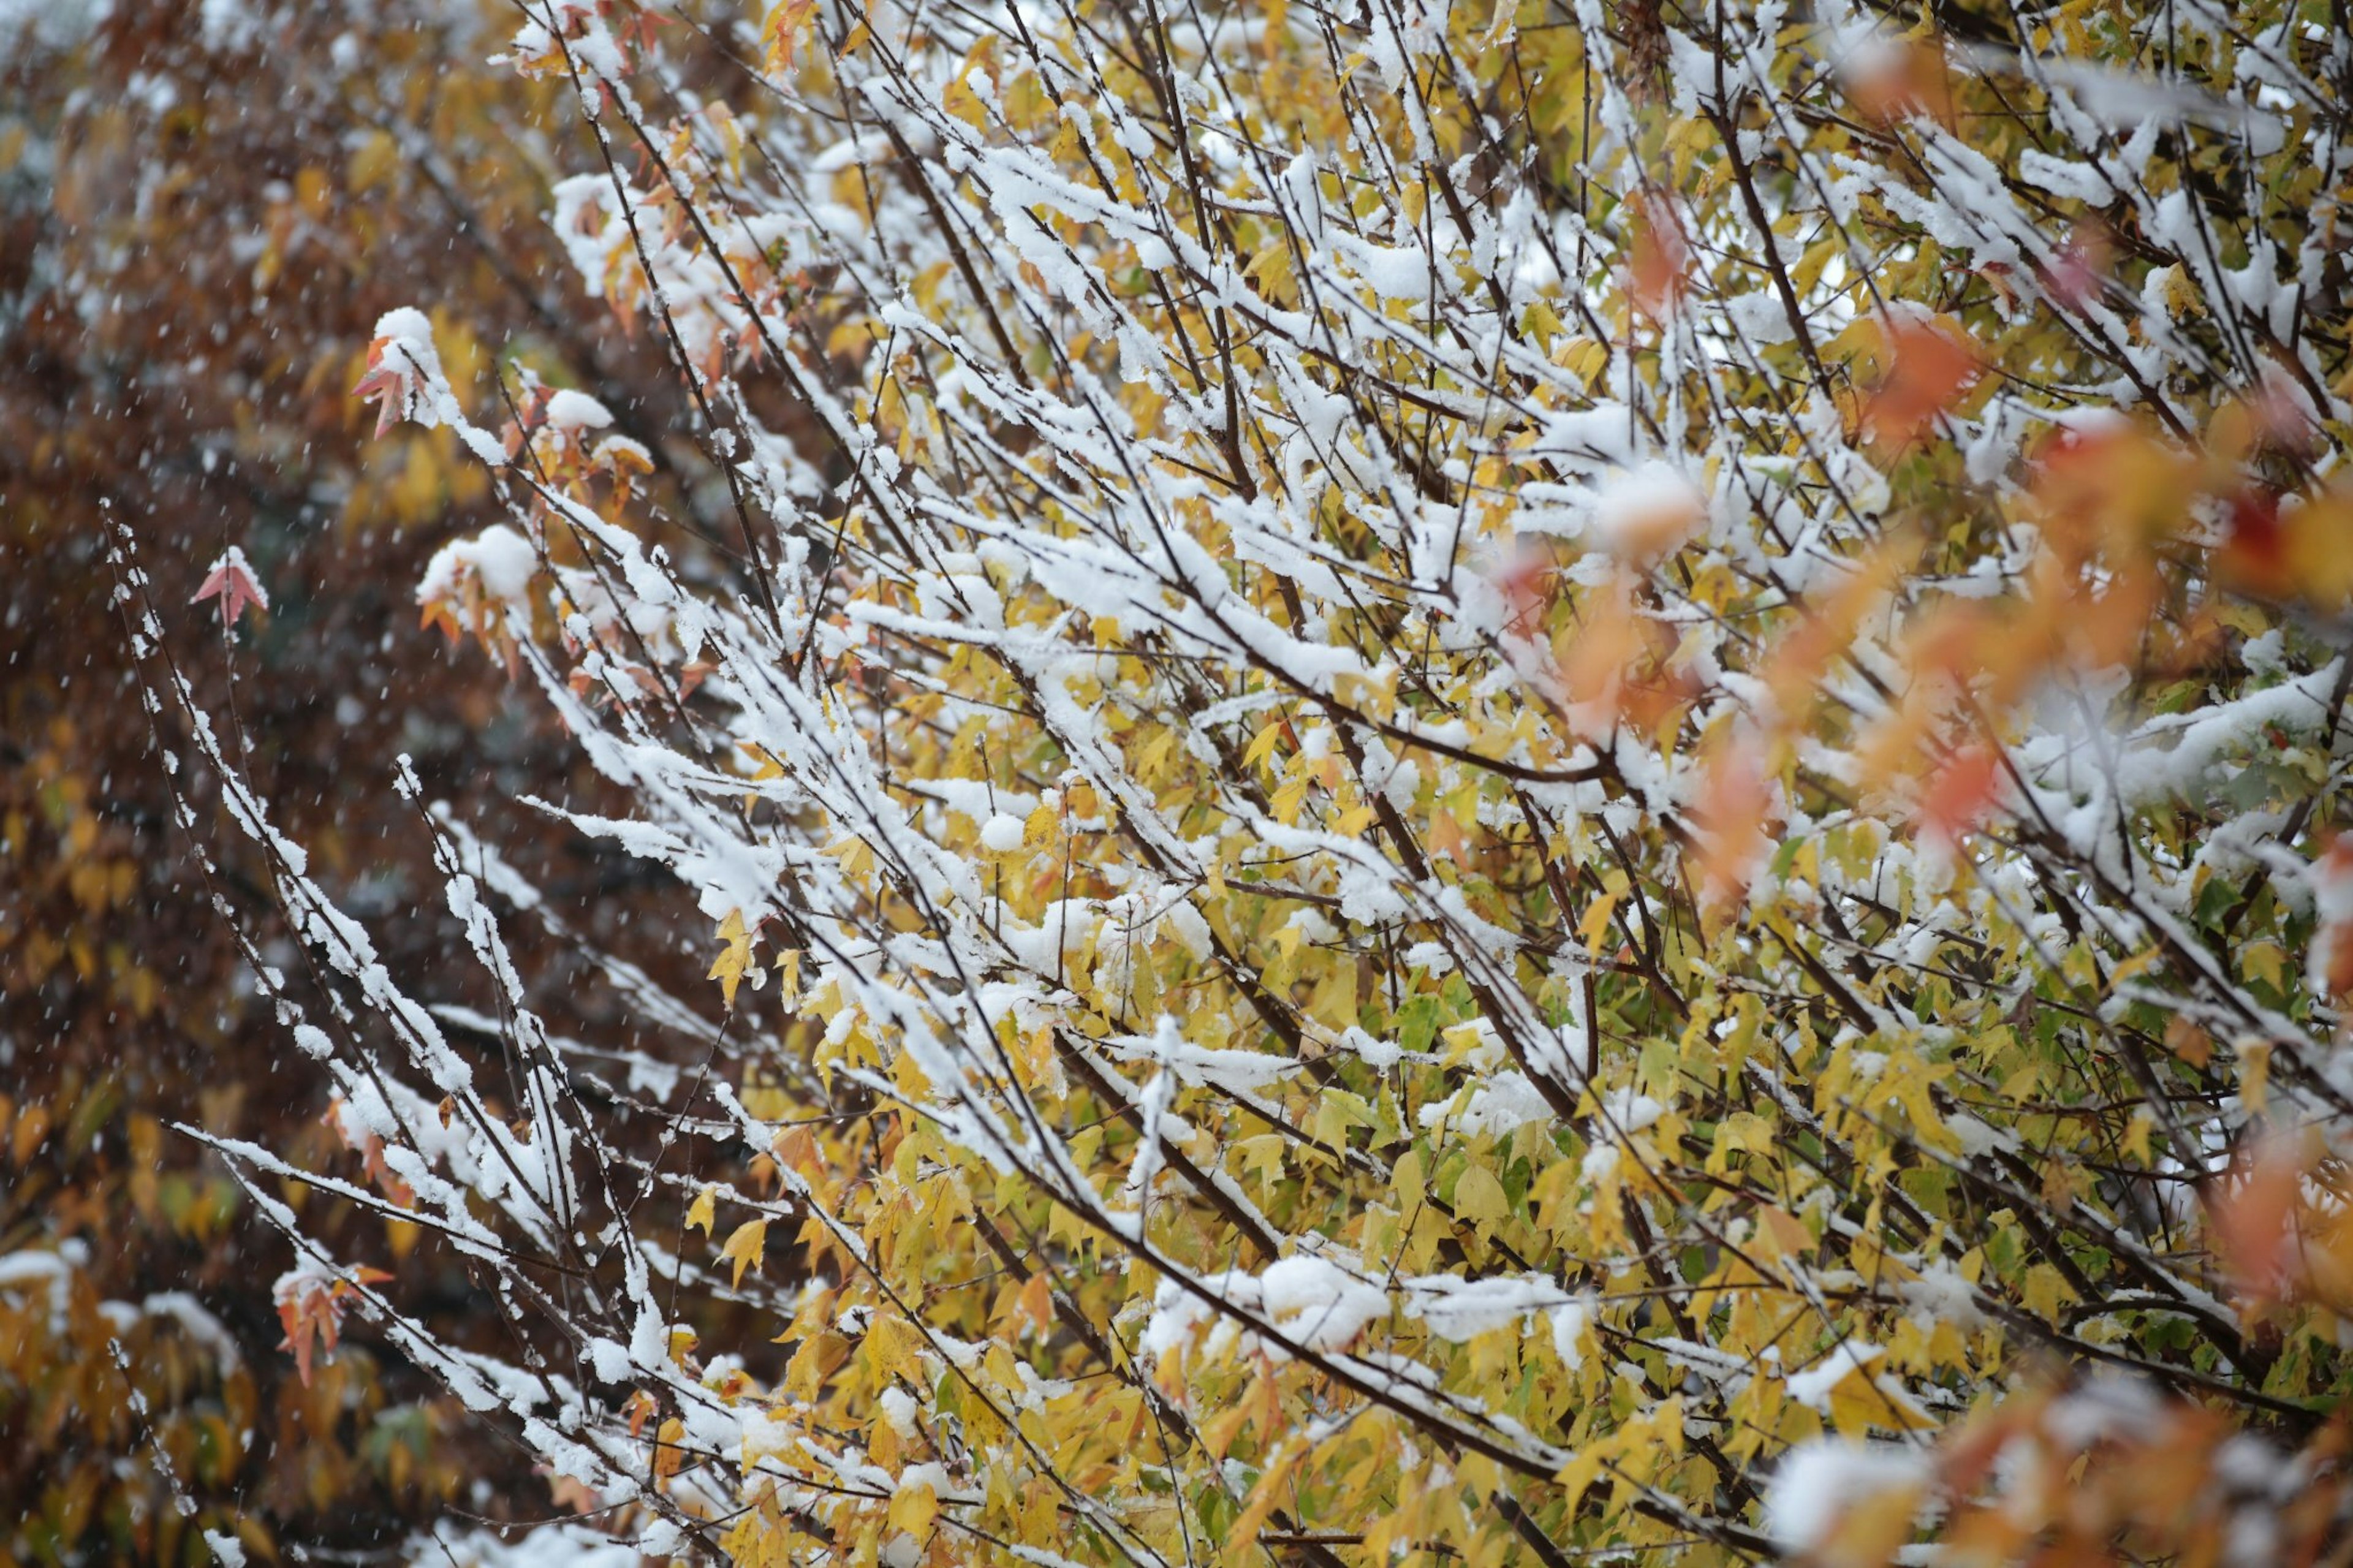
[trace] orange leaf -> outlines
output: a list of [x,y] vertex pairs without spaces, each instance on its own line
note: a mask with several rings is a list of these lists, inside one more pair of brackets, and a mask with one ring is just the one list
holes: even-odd
[[1885,324],[1886,363],[1882,379],[1867,401],[1863,415],[1865,429],[1874,442],[1901,443],[1918,435],[1978,378],[1982,362],[1974,348],[1957,333],[1913,320]]
[[1635,303],[1654,320],[1662,316],[1682,297],[1692,250],[1679,214],[1666,198],[1646,191],[1635,200],[1628,286]]
[[1934,773],[1924,790],[1918,812],[1923,836],[1950,848],[1961,836],[1980,825],[1999,795],[2001,770],[1998,753],[1988,748],[1974,745],[1957,752]]
[[1019,1310],[1035,1331],[1042,1331],[1050,1326],[1052,1319],[1050,1281],[1043,1271],[1032,1274],[1020,1291],[1018,1301]]
[[2209,1201],[2209,1219],[2215,1249],[2252,1307],[2258,1309],[2284,1299],[2291,1292],[2295,1252],[2294,1225],[2298,1205],[2303,1166],[2292,1149],[2275,1141],[2260,1149],[2241,1173]]

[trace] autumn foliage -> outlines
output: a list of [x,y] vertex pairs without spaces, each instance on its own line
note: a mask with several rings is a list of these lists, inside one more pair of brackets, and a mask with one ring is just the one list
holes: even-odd
[[[648,350],[638,408],[550,355],[460,360],[429,293],[382,314],[350,379],[389,439],[431,432],[501,512],[424,563],[416,604],[596,782],[458,795],[384,757],[434,868],[441,950],[401,964],[335,896],[197,674],[246,658],[238,573],[167,585],[130,529],[111,556],[173,770],[219,792],[199,864],[255,866],[301,961],[250,963],[352,1158],[332,1168],[182,1116],[293,1246],[287,1339],[313,1362],[363,1322],[543,1467],[558,1510],[652,1556],[758,1563],[2333,1561],[2353,1547],[2347,1443],[2353,870],[2341,846],[2353,602],[2350,39],[2317,8],[2278,0],[2020,10],[1629,3],[899,8],[787,2],[752,26],[702,7],[524,0],[505,60],[579,119],[548,202],[566,304]],[[411,1299],[400,1262],[278,1204],[289,1183],[415,1229],[471,1270],[505,1340],[468,1344]],[[659,873],[667,910],[626,876],[552,890],[549,832]]]

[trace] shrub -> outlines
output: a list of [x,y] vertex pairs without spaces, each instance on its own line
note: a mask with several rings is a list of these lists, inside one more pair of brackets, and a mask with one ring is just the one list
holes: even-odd
[[[706,462],[691,517],[645,507],[627,413],[518,373],[452,383],[417,310],[379,322],[362,395],[473,448],[510,519],[436,558],[419,592],[427,616],[493,650],[629,805],[540,809],[676,876],[712,984],[683,996],[645,973],[672,936],[547,897],[456,809],[427,816],[483,1002],[455,1012],[453,976],[393,973],[310,879],[220,731],[188,725],[189,760],[219,775],[333,1000],[285,1014],[329,1074],[374,1186],[204,1132],[253,1187],[299,1179],[426,1226],[493,1282],[518,1352],[462,1355],[280,1210],[319,1313],[362,1310],[648,1552],[761,1562],[1580,1561],[1594,1555],[1874,1562],[1919,1539],[1995,1562],[2034,1550],[2306,1559],[2340,1541],[2343,1048],[2348,867],[2337,827],[2353,497],[2344,487],[2348,44],[2312,6],[2136,3],[2042,13],[1619,5],[774,9],[762,30],[610,4],[530,1],[512,63],[576,91],[593,144],[553,214],[585,290],[667,348]],[[510,929],[568,943],[575,983],[526,985],[505,956]],[[679,1327],[698,1299],[750,1309],[724,1343]]]

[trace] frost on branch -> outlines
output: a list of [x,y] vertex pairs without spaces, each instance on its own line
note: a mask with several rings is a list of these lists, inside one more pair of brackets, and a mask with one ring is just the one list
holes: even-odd
[[[1134,12],[773,10],[760,87],[700,99],[703,45],[622,3],[527,6],[517,64],[576,87],[596,122],[553,213],[584,295],[661,345],[693,402],[691,516],[642,502],[629,414],[520,374],[502,444],[465,426],[416,311],[386,317],[362,391],[393,416],[456,425],[500,477],[512,523],[442,548],[418,591],[428,618],[491,638],[622,809],[531,800],[596,847],[675,878],[696,992],[655,981],[676,933],[600,921],[445,808],[428,812],[454,931],[494,1010],[385,968],[241,781],[229,801],[337,998],[311,1040],[374,1183],[334,1190],[425,1226],[486,1274],[536,1363],[454,1352],[385,1289],[367,1299],[388,1332],[650,1552],[774,1561],[1190,1563],[1235,1560],[1914,1559],[1940,1542],[2016,1556],[2049,1528],[2148,1555],[2339,1541],[2352,1071],[2340,1032],[2347,632],[2347,279],[2325,237],[2348,192],[2344,47],[2282,6],[1972,23],[1762,5]],[[561,945],[566,979],[527,978],[508,930]],[[220,1143],[256,1187],[294,1173],[280,1153]],[[2054,1500],[2077,1467],[2099,1483],[2080,1520]],[[207,765],[241,777],[195,714]]]

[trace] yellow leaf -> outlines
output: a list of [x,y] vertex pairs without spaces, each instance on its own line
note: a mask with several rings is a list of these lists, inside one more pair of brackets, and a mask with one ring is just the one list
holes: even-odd
[[715,1186],[706,1185],[693,1201],[687,1214],[685,1224],[687,1229],[700,1228],[708,1236],[713,1234],[715,1198]]
[[890,1527],[920,1540],[928,1534],[938,1511],[938,1500],[930,1485],[921,1482],[902,1486],[896,1490],[890,1507],[888,1518]]
[[1801,1258],[1811,1252],[1815,1245],[1814,1237],[1802,1223],[1781,1208],[1770,1205],[1761,1206],[1757,1213],[1759,1237],[1778,1256],[1786,1258]]
[[2145,1164],[2152,1163],[2151,1136],[2156,1119],[2146,1106],[2137,1111],[2127,1125],[2124,1143],[2126,1151]]
[[751,958],[751,942],[741,911],[733,911],[721,924],[718,932],[723,946],[706,977],[721,981],[726,1005],[731,1008]]
[[1295,826],[1310,781],[1303,775],[1291,780],[1278,788],[1270,802],[1276,820],[1287,826]]
[[683,1422],[675,1416],[663,1421],[657,1430],[653,1467],[656,1477],[664,1480],[677,1473],[685,1456],[679,1446],[684,1439]]
[[2031,1311],[2054,1326],[2059,1321],[2063,1304],[2073,1294],[2056,1268],[2045,1264],[2033,1266],[2027,1272],[2021,1295],[2023,1304]]
[[1497,1177],[1483,1165],[1472,1164],[1465,1169],[1455,1185],[1452,1203],[1456,1215],[1477,1225],[1482,1235],[1494,1225],[1509,1217],[1511,1210],[1508,1198]]
[[734,1230],[723,1248],[721,1256],[723,1261],[732,1261],[733,1265],[733,1283],[739,1288],[742,1276],[746,1267],[758,1267],[764,1256],[766,1220],[753,1220],[741,1225]]
[[793,61],[797,35],[814,9],[815,0],[783,0],[769,16],[765,30],[766,51],[765,69],[772,75],[789,70]]

